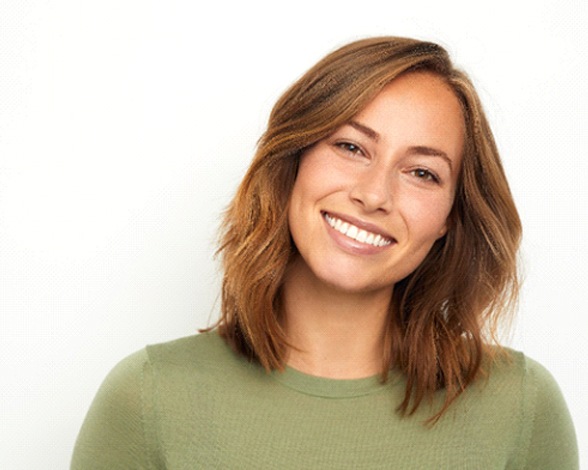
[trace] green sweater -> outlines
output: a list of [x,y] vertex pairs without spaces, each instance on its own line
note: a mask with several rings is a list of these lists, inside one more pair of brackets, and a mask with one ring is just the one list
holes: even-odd
[[428,427],[422,423],[432,411],[425,404],[412,417],[402,418],[394,410],[403,396],[405,383],[401,375],[393,373],[387,384],[380,384],[377,377],[353,380],[335,380],[310,376],[289,368],[284,372],[267,373],[258,365],[250,363],[233,353],[217,334],[207,333],[149,347],[130,356],[117,365],[103,383],[89,411],[77,440],[71,469],[295,469],[555,469],[578,469],[578,451],[572,422],[558,386],[544,367],[514,351],[511,362],[494,365],[489,377],[473,385],[456,401],[436,425]]

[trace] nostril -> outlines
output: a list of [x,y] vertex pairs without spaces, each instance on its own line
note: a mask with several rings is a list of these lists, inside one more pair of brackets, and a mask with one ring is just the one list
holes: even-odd
[[350,192],[350,199],[356,204],[362,206],[365,210],[372,211],[382,210],[383,211],[389,211],[392,199],[389,186],[373,180],[369,182],[361,184],[356,184]]

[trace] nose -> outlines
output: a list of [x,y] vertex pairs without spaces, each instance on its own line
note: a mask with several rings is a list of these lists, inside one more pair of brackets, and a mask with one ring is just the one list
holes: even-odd
[[389,175],[389,172],[377,165],[371,167],[362,169],[356,176],[356,179],[349,194],[354,204],[361,206],[364,211],[369,212],[376,212],[378,211],[387,213],[391,211],[392,204],[393,182]]

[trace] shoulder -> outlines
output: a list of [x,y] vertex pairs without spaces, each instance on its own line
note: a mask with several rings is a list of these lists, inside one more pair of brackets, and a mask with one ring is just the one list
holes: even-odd
[[551,409],[565,407],[565,400],[558,384],[553,376],[543,365],[521,352],[508,348],[503,348],[496,351],[492,358],[487,361],[484,369],[487,373],[486,385],[495,397],[500,396],[509,397],[525,408],[523,412],[527,418],[532,418]]
[[167,342],[147,346],[125,357],[116,364],[105,378],[100,390],[106,393],[116,393],[117,395],[134,392],[143,386],[155,369],[160,370],[172,367],[181,367],[199,368],[220,360],[229,358],[232,353],[217,334],[211,333],[206,333],[186,337]]
[[87,413],[77,438],[71,463],[71,469],[98,468],[151,468],[151,462],[157,461],[157,441],[149,425],[152,415],[150,404],[145,398],[145,390],[149,388],[150,378],[148,358],[144,349],[127,357],[118,363],[105,378],[96,395]]
[[205,377],[209,379],[229,375],[238,376],[242,373],[254,370],[256,365],[250,363],[243,357],[235,353],[215,330],[208,332],[186,337],[163,343],[150,345],[145,348],[145,357],[154,374],[161,379],[169,380],[173,379]]
[[254,380],[264,375],[263,368],[256,363],[249,362],[243,357],[235,353],[215,331],[211,331],[157,344],[149,345],[121,360],[109,373],[101,386],[99,394],[119,400],[124,394],[140,397],[144,400],[154,395],[162,398],[183,390],[204,390],[212,387],[221,388],[229,382]]
[[242,362],[216,333],[212,332],[145,347],[121,360],[107,375],[99,389],[88,412],[77,439],[72,461],[72,468],[159,468],[166,448],[171,445],[163,433],[166,426],[189,421],[197,422],[220,390],[225,388],[226,381],[235,376],[233,371],[245,368],[239,366]]
[[487,371],[489,376],[492,380],[516,382],[527,385],[538,382],[542,384],[553,386],[557,386],[556,382],[552,375],[543,365],[521,352],[507,347],[501,348],[493,348],[490,357],[484,362],[483,369]]
[[[231,369],[238,369],[241,359],[237,357],[216,333],[211,332],[191,336],[167,342],[148,346],[127,356],[115,365],[105,378],[96,395],[92,407],[101,410],[100,415],[110,420],[109,415],[133,415],[145,419],[145,410],[152,410],[154,397],[168,394],[175,389],[185,389],[187,384],[205,386],[207,382],[215,381],[215,376],[226,374]],[[124,413],[121,412],[121,406],[125,408]]]
[[519,436],[518,453],[520,468],[568,468],[572,469],[577,468],[578,452],[574,427],[564,397],[558,384],[552,374],[541,364],[521,352],[506,348],[495,355],[488,369],[486,396],[490,396],[496,407],[506,403],[519,423],[518,430]]
[[221,359],[229,360],[233,354],[223,339],[216,332],[213,331],[180,338],[172,341],[146,346],[145,351],[150,362],[168,363],[177,364],[193,364],[196,363],[204,365],[212,361],[217,361]]
[[503,348],[499,350],[495,350],[492,358],[487,361],[485,365],[490,386],[508,387],[512,393],[517,392],[529,400],[535,401],[556,402],[563,400],[561,391],[553,375],[540,363],[521,352],[508,348]]
[[265,371],[258,363],[249,361],[242,356],[234,352],[222,337],[215,331],[203,333],[163,343],[147,346],[144,353],[152,379],[153,391],[157,390],[158,399],[172,399],[179,400],[179,397],[196,392],[200,399],[204,400],[206,396],[210,397],[232,388],[237,384],[243,385],[267,380]]

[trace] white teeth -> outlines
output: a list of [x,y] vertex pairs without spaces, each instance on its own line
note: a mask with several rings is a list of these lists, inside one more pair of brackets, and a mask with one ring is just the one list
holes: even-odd
[[325,219],[332,228],[346,236],[362,243],[370,244],[374,246],[381,247],[391,244],[391,240],[381,236],[381,235],[372,233],[357,227],[353,225],[331,216],[325,213],[324,215]]

